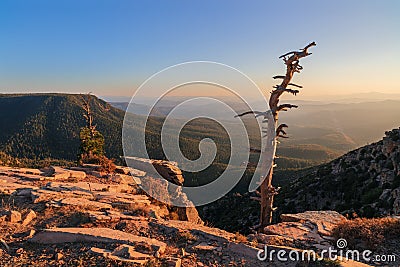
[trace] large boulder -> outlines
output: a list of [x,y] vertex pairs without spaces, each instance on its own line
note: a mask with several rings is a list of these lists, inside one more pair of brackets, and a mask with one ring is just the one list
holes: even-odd
[[181,171],[175,162],[160,160],[155,160],[133,157],[127,157],[126,159],[128,163],[138,169],[145,171],[149,175],[155,175],[155,177],[159,177],[160,174],[164,179],[160,178],[147,177],[142,185],[148,192],[152,196],[163,202],[170,204],[171,203],[180,203],[180,206],[187,206],[185,207],[180,207],[176,208],[179,220],[193,222],[191,223],[201,224],[205,223],[201,219],[195,207],[193,207],[193,203],[188,199],[187,195],[183,192],[181,187],[177,187],[169,186],[166,180],[180,186],[182,186],[184,182],[184,178]]
[[346,220],[344,216],[335,211],[306,211],[306,212],[294,214],[282,214],[281,216],[282,222],[302,222],[304,223],[309,222],[315,225],[317,229],[319,234],[330,236],[330,233],[335,226],[339,223]]
[[125,244],[146,244],[152,247],[154,251],[164,252],[166,247],[166,243],[150,238],[143,237],[120,231],[107,228],[53,228],[44,230],[36,234],[30,241],[34,243],[45,244],[56,244],[76,242],[114,243]]
[[12,223],[16,223],[21,221],[22,220],[22,216],[20,212],[12,210],[10,210],[9,212],[8,210],[7,216],[7,220]]
[[176,162],[161,160],[148,159],[135,157],[127,157],[125,158],[129,165],[134,167],[136,169],[146,172],[150,176],[156,176],[161,175],[165,179],[177,185],[183,185],[184,179],[182,175],[182,171],[178,167]]
[[[292,240],[293,244],[290,245],[297,245],[294,243],[300,243],[304,246],[308,247],[325,248],[329,247],[333,239],[332,237],[332,231],[335,226],[347,219],[343,216],[335,211],[307,211],[303,213],[291,214],[282,214],[281,216],[282,222],[277,224],[270,225],[264,228],[264,233],[269,236],[280,236],[287,241]],[[270,241],[269,238],[264,238],[265,241]],[[259,239],[261,238],[255,237]]]
[[32,222],[37,216],[35,212],[33,210],[29,210],[29,212],[27,212],[23,221],[22,224],[23,225],[25,226]]

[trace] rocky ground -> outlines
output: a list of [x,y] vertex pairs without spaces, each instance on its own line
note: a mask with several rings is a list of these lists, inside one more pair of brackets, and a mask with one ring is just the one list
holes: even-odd
[[338,213],[330,211],[282,215],[282,223],[267,227],[264,234],[252,234],[246,237],[241,235],[205,226],[194,208],[182,209],[167,206],[148,197],[140,188],[141,178],[147,175],[145,171],[118,167],[116,174],[110,175],[99,172],[96,167],[88,165],[84,167],[68,169],[57,167],[41,169],[31,169],[0,167],[0,266],[176,266],[362,266],[366,264],[350,261],[282,262],[273,257],[272,261],[260,261],[256,256],[267,245],[272,249],[293,250],[312,249],[320,251],[334,245],[336,241],[331,237],[331,231],[336,224],[346,219]]

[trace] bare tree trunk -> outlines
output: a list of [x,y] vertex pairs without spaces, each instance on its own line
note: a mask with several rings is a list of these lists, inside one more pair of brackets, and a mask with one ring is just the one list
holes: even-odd
[[[264,174],[261,178],[261,184],[259,192],[260,194],[261,207],[260,214],[260,229],[264,229],[264,227],[268,225],[272,222],[273,210],[273,201],[276,190],[272,185],[273,170],[274,166],[274,162],[270,165],[268,164],[269,158],[266,156],[272,154],[275,158],[277,142],[276,137],[276,132],[275,132],[277,121],[271,111],[266,114],[267,125],[266,136],[265,135],[266,141],[263,153],[261,155],[261,170],[263,174]],[[266,175],[265,180],[263,176]]]
[[[274,161],[269,169],[268,158],[264,155],[270,155],[271,151],[273,154],[273,159],[275,159],[276,148],[278,138],[287,138],[284,128],[289,127],[285,124],[278,125],[278,117],[280,111],[285,111],[292,108],[297,108],[297,105],[287,104],[283,104],[279,105],[280,97],[284,92],[296,95],[300,91],[292,89],[286,87],[293,86],[298,88],[302,88],[302,86],[291,83],[291,80],[295,72],[300,72],[303,68],[299,64],[299,60],[304,57],[312,54],[307,52],[309,48],[316,45],[314,41],[299,51],[294,51],[284,54],[278,58],[282,58],[286,66],[286,72],[285,76],[274,76],[273,79],[282,79],[281,84],[273,87],[276,88],[272,91],[269,101],[269,106],[270,110],[266,112],[252,111],[247,112],[237,115],[238,117],[250,114],[254,114],[257,116],[263,115],[267,122],[266,147],[261,151],[261,173],[262,171],[260,190],[259,190],[261,206],[260,217],[260,223],[257,227],[263,232],[265,227],[272,223],[273,212],[276,208],[273,207],[274,198],[279,189],[275,188],[272,184]],[[266,176],[264,180],[264,175]]]
[[84,116],[86,120],[87,124],[87,127],[90,131],[91,137],[94,137],[96,126],[93,125],[93,115],[91,109],[90,103],[91,97],[91,93],[89,93],[84,96],[82,94],[82,108],[83,108],[85,112]]

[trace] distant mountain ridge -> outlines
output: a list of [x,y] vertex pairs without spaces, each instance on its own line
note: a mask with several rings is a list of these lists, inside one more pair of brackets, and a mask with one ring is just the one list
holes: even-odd
[[[75,160],[79,149],[79,136],[80,128],[86,125],[81,106],[81,96],[77,94],[2,94],[0,97],[0,123],[2,131],[0,133],[0,149],[10,155],[16,157],[25,158],[51,158]],[[109,106],[106,102],[95,97],[92,97],[91,104],[93,110],[95,123],[98,129],[107,137],[105,141],[106,153],[111,157],[119,157],[122,151],[121,140],[121,130],[124,112],[118,109]]]
[[[284,140],[283,145],[294,146],[300,145],[315,144],[322,146],[335,151],[339,154],[343,154],[356,148],[365,145],[383,137],[384,131],[391,129],[400,124],[400,100],[396,98],[389,100],[382,100],[378,99],[367,99],[360,102],[359,101],[338,103],[333,102],[290,100],[300,108],[290,112],[280,114],[280,121],[286,123],[290,128],[288,132],[290,139]],[[205,110],[212,111],[215,118],[232,123],[238,123],[237,119],[230,116],[224,111],[219,108],[217,104],[200,103],[200,107]],[[166,116],[181,99],[168,99],[159,103],[152,109],[152,114],[156,116]],[[182,109],[180,113],[174,115],[180,119],[184,119],[196,117],[198,113],[197,109],[188,106]],[[142,115],[150,108],[144,104],[136,104],[129,112],[139,115]],[[238,112],[245,111],[249,108],[232,100],[230,100],[226,102]],[[129,102],[119,102],[115,103],[111,102],[110,104],[125,111]],[[262,110],[266,108],[262,102],[258,102],[257,106]]]

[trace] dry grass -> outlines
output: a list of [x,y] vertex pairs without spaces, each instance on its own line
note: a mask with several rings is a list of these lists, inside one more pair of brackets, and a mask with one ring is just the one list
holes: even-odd
[[126,209],[130,215],[137,216],[149,216],[149,215],[151,211],[150,206],[142,204],[138,204],[136,203],[134,204],[130,204]]
[[235,240],[240,243],[244,243],[248,241],[247,237],[246,237],[238,232],[236,232],[235,235]]
[[375,218],[371,219],[361,218],[355,218],[357,219],[345,221],[339,224],[333,231],[333,236],[336,238],[343,238],[347,240],[349,247],[356,248],[359,246],[365,246],[370,249],[374,250],[383,244],[389,239],[398,238],[400,237],[400,220],[392,218]]
[[172,220],[179,220],[179,216],[177,212],[175,211],[171,212],[169,214],[169,219]]
[[197,241],[198,238],[189,231],[187,231],[181,230],[183,231],[178,231],[177,236],[178,241],[186,243],[189,241]]

